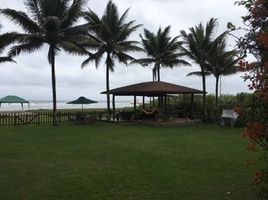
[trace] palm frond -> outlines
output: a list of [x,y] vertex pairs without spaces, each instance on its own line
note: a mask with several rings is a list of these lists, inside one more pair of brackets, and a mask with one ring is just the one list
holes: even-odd
[[213,18],[211,18],[207,24],[206,27],[205,35],[206,35],[208,40],[211,40],[217,25],[217,19]]
[[70,41],[64,40],[58,42],[59,47],[61,48],[68,53],[74,55],[87,55],[88,53],[82,46],[76,45],[78,44],[74,42],[69,40]]
[[16,63],[16,61],[15,61],[10,57],[0,57],[0,63],[8,62],[12,62]]
[[28,16],[25,12],[13,10],[14,9],[1,9],[0,12],[2,14],[10,19],[21,26],[27,33],[40,33],[44,32],[40,26],[28,17]]
[[125,53],[121,52],[116,52],[115,51],[114,56],[116,56],[116,58],[117,58],[119,62],[124,63],[126,65],[128,65],[128,61],[136,60],[135,59],[135,58]]
[[[194,71],[196,72],[191,72],[186,75],[187,77],[190,76],[200,76],[201,77],[202,76],[202,72],[200,71]],[[209,72],[204,72],[204,75],[207,76],[211,75],[211,73]]]
[[81,65],[81,67],[82,69],[86,67],[89,63],[94,61],[95,59],[95,58],[90,56],[90,58],[89,56],[86,60],[85,59]]
[[188,62],[184,60],[180,59],[174,59],[169,61],[164,65],[163,66],[163,67],[167,66],[173,68],[175,66],[190,66],[192,65]]
[[130,62],[129,64],[131,65],[135,64],[139,64],[143,66],[147,66],[148,65],[156,62],[156,60],[152,58],[142,58],[140,59],[136,59]]
[[105,52],[105,49],[102,48],[100,49],[94,54],[89,53],[88,55],[90,56],[82,63],[82,68],[86,67],[89,63],[95,61],[95,67],[98,68],[100,62],[102,57]]
[[130,9],[128,8],[122,15],[120,18],[118,23],[121,25],[122,23],[123,25],[126,20],[128,13]]
[[64,35],[78,35],[76,34],[82,35],[80,34],[84,35],[88,34],[88,29],[90,28],[88,24],[81,24],[83,25],[79,25],[68,28],[65,28],[61,30]]
[[25,4],[27,9],[29,13],[31,13],[33,18],[37,20],[39,24],[42,24],[44,20],[44,19],[41,12],[40,8],[40,4],[39,0],[25,0],[24,3]]
[[115,49],[118,51],[125,52],[136,52],[145,51],[140,47],[135,44],[138,44],[138,42],[132,41],[124,41],[126,42],[121,42],[115,45]]
[[95,12],[89,9],[88,11],[84,12],[84,15],[83,16],[86,21],[87,21],[91,28],[93,28],[97,25],[100,25],[102,23],[101,20]]
[[83,9],[86,3],[86,0],[75,0],[68,10],[67,13],[66,12],[63,20],[61,26],[62,29],[71,27],[75,23],[76,23],[79,18],[83,15]]
[[18,45],[11,47],[10,51],[8,53],[9,56],[12,57],[19,55],[22,53],[27,52],[25,53],[29,53],[39,50],[41,48],[43,43],[38,41],[34,43],[33,42],[31,43],[26,43]]

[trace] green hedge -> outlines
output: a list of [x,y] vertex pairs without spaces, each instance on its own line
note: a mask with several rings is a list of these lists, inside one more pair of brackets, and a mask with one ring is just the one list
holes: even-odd
[[[234,109],[239,107],[241,111],[238,123],[240,125],[245,125],[253,111],[252,110],[253,107],[256,107],[256,104],[260,104],[259,100],[258,99],[254,94],[246,93],[239,93],[236,95],[223,95],[219,97],[219,103],[218,108],[216,111],[215,104],[215,95],[211,94],[207,95],[207,99],[208,117],[209,121],[214,122],[218,122],[220,118],[223,109]],[[177,109],[189,106],[190,108],[191,104],[191,96],[189,95],[178,95],[178,96],[171,98],[171,105],[175,108],[173,109]],[[202,106],[203,108],[202,99],[202,95],[195,95],[194,98],[194,113],[196,117],[201,117],[202,115]]]

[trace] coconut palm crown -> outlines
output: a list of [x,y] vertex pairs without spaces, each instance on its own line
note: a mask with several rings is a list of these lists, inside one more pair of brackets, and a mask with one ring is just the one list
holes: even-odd
[[184,60],[178,58],[181,56],[181,53],[177,51],[179,50],[181,46],[181,42],[178,41],[178,37],[173,37],[175,38],[170,37],[170,26],[169,26],[164,29],[159,28],[156,34],[153,33],[146,29],[144,29],[144,36],[140,35],[141,38],[144,51],[146,52],[148,57],[146,58],[137,59],[133,61],[132,60],[132,64],[137,63],[142,64],[140,65],[146,66],[150,64],[154,64],[153,71],[153,81],[157,80],[160,81],[160,68],[163,67],[168,67],[172,68],[176,66],[182,65],[189,66],[190,64]]
[[211,18],[207,23],[205,27],[204,27],[202,23],[201,23],[196,26],[189,29],[189,33],[185,33],[187,32],[183,30],[181,31],[182,43],[182,51],[185,56],[189,57],[189,58],[200,66],[202,79],[203,95],[203,116],[205,122],[207,118],[207,114],[206,91],[206,73],[208,70],[208,58],[211,56],[208,54],[212,53],[212,50],[216,44],[221,42],[224,38],[226,34],[226,33],[221,34],[221,35],[214,39],[213,37],[217,26],[217,19],[213,18]]
[[209,70],[211,74],[213,74],[216,80],[215,91],[215,97],[216,95],[215,105],[217,110],[218,104],[218,98],[219,84],[219,80],[221,76],[229,76],[229,75],[237,73],[237,64],[239,60],[238,56],[237,58],[238,52],[235,50],[226,51],[226,39],[221,42],[217,44],[211,54],[211,56],[208,60],[209,64]]
[[[238,52],[235,50],[226,51],[226,39],[224,39],[216,45],[211,49],[210,57],[208,59],[208,65],[205,72],[204,71],[205,76],[213,75],[214,76],[216,80],[215,89],[215,108],[217,109],[218,105],[218,101],[219,81],[221,76],[228,76],[237,73],[237,64],[239,60],[238,56],[237,58]],[[191,76],[193,75],[198,76],[202,76],[202,72],[200,71],[195,71],[188,74],[187,75],[187,76]]]
[[7,45],[14,44],[9,52],[9,56],[16,56],[22,53],[30,53],[38,50],[45,44],[49,45],[48,56],[48,61],[51,66],[52,87],[53,103],[53,124],[56,125],[56,88],[55,65],[55,56],[59,53],[61,49],[69,53],[77,55],[86,54],[86,52],[82,47],[82,43],[87,40],[84,36],[86,29],[84,25],[76,25],[83,12],[83,8],[87,0],[25,0],[24,3],[28,12],[19,11],[7,8],[0,10],[1,14],[7,17],[12,21],[19,25],[24,31],[23,33],[13,32],[3,34],[0,38],[0,43]]
[[110,96],[109,92],[110,88],[109,73],[110,71],[114,71],[115,61],[116,60],[127,65],[128,61],[135,59],[127,53],[135,51],[141,51],[142,49],[136,45],[139,43],[136,41],[128,40],[129,36],[138,29],[142,25],[135,25],[135,21],[127,21],[127,15],[129,10],[127,10],[120,16],[116,5],[111,1],[109,1],[102,17],[99,17],[96,13],[91,10],[85,13],[84,17],[87,22],[89,26],[89,35],[96,43],[94,47],[90,46],[90,48],[94,48],[96,51],[95,53],[90,55],[82,64],[82,69],[86,66],[91,62],[95,62],[96,67],[98,67],[101,60],[105,55],[106,73],[106,81],[107,101],[107,105],[108,115],[110,118]]

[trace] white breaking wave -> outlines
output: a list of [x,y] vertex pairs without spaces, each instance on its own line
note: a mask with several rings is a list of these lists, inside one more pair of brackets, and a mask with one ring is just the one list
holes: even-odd
[[[43,109],[48,110],[53,108],[53,103],[50,101],[30,101],[30,105],[28,109],[28,104],[24,104],[23,109],[24,110],[39,110]],[[3,111],[18,111],[22,110],[22,108],[20,104],[2,104],[0,108],[0,112]],[[57,109],[81,109],[81,105],[79,105],[67,104],[68,101],[61,101],[57,102]],[[84,109],[104,108],[107,106],[106,101],[99,101],[98,103],[94,104],[84,105]],[[129,101],[116,101],[115,104],[116,108],[133,107],[133,103],[132,105]]]

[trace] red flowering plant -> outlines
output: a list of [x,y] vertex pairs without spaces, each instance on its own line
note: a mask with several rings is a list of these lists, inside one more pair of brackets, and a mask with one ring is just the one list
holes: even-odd
[[[238,46],[241,51],[241,58],[245,58],[249,53],[255,57],[256,61],[252,63],[241,61],[240,63],[240,70],[245,73],[244,80],[251,82],[248,86],[250,90],[252,90],[257,98],[253,105],[249,109],[249,117],[247,118],[248,122],[242,134],[242,136],[248,139],[247,151],[252,151],[263,152],[264,158],[264,168],[256,171],[253,176],[253,183],[260,188],[261,199],[268,199],[268,0],[241,0],[235,3],[237,4],[246,7],[248,14],[242,18],[246,28],[244,29],[246,33],[244,37],[238,38],[237,42]],[[237,30],[230,22],[228,26],[231,31]],[[247,162],[249,164],[253,164],[256,162],[252,159]]]

